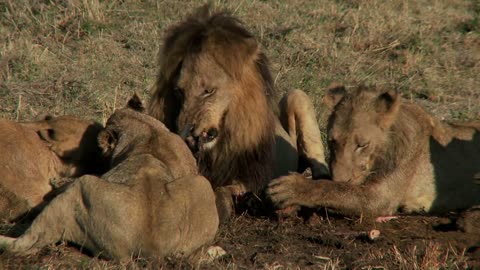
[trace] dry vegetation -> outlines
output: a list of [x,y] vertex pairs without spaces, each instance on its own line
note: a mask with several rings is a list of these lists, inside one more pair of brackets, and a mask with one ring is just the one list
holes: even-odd
[[[229,9],[245,22],[259,38],[270,59],[277,87],[281,93],[296,88],[304,89],[315,102],[322,125],[325,119],[321,104],[324,89],[333,81],[352,86],[359,82],[396,87],[406,98],[415,99],[438,116],[448,119],[480,119],[480,2],[475,0],[365,1],[344,0],[330,1],[289,0],[283,1],[243,0],[239,1],[212,1],[213,6]],[[21,120],[30,119],[38,113],[73,114],[103,122],[134,91],[147,98],[156,73],[155,61],[164,30],[198,5],[198,1],[74,0],[0,0],[0,117]],[[365,254],[342,249],[358,256],[345,256],[334,250],[321,254],[325,249],[320,241],[309,242],[303,255],[313,258],[312,264],[306,264],[291,257],[272,259],[250,264],[239,263],[240,252],[216,266],[229,268],[256,267],[271,269],[283,269],[309,266],[322,269],[352,268],[365,269],[381,269],[385,266],[403,269],[457,269],[466,267],[468,259],[462,249],[435,242],[429,242],[423,246],[388,243],[387,248],[375,250],[370,245]],[[43,252],[39,257],[1,257],[6,266],[14,267],[19,263],[26,267],[56,268],[60,267],[97,268],[154,267],[148,262],[133,262],[129,265],[119,265],[78,254],[70,248],[57,246]],[[318,226],[284,225],[242,217],[224,230],[218,240],[228,247],[237,237],[230,231],[250,226],[256,228],[253,235],[263,230],[277,235],[299,236],[285,231],[304,227],[317,237],[327,234],[330,223],[324,220]],[[277,256],[286,256],[290,247],[286,246]],[[176,262],[168,266],[179,268],[187,265]],[[269,247],[282,248],[283,244],[274,242]],[[254,248],[253,243],[244,243],[243,248]],[[354,226],[357,221],[338,221]],[[302,246],[299,239],[291,243]],[[263,238],[270,242],[274,238]]]

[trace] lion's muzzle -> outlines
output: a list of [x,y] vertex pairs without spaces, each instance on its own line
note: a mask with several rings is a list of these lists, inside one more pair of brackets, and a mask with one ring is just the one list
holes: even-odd
[[218,128],[211,128],[206,131],[203,131],[199,134],[195,134],[195,126],[192,124],[188,124],[180,133],[181,138],[182,137],[189,147],[193,153],[197,153],[198,151],[207,149],[212,147],[216,138],[218,137]]

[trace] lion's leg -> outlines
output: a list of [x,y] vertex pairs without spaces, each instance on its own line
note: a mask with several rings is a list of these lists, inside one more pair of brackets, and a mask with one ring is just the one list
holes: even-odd
[[82,244],[81,239],[85,239],[85,234],[76,221],[77,216],[88,215],[82,201],[82,185],[84,180],[97,181],[101,181],[97,177],[91,176],[84,176],[71,185],[66,191],[58,196],[49,204],[44,209],[33,222],[29,229],[22,235],[15,240],[10,247],[11,252],[26,253],[31,253],[38,249],[50,244],[56,243],[61,240],[71,241]]
[[225,187],[220,187],[215,189],[215,197],[216,205],[220,223],[224,223],[228,221],[235,213],[235,205],[233,195],[233,191],[230,186],[223,186]]
[[399,206],[401,197],[392,195],[392,192],[405,193],[405,187],[399,187],[394,192],[386,180],[370,185],[354,185],[344,182],[336,182],[328,180],[311,180],[299,174],[293,174],[281,177],[274,180],[268,186],[267,193],[278,208],[285,208],[294,205],[306,206],[310,208],[329,207],[344,214],[388,215],[395,213]]
[[311,167],[313,179],[324,178],[328,177],[329,175],[328,167],[325,160],[324,147],[322,142],[321,135],[316,118],[314,108],[308,96],[302,90],[294,90],[283,97],[280,103],[280,119],[283,126],[293,140],[297,145],[297,149],[300,157],[305,158]]
[[218,214],[220,223],[223,223],[229,220],[235,213],[238,207],[238,200],[242,200],[247,192],[247,190],[244,185],[233,180],[234,184],[219,187],[215,189],[215,197],[217,209]]

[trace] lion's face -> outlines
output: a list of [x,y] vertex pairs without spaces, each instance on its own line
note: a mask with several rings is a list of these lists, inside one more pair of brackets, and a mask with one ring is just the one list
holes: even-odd
[[328,134],[328,143],[331,150],[331,164],[332,176],[334,181],[350,182],[356,184],[362,183],[366,178],[372,169],[374,160],[374,154],[377,147],[381,146],[385,140],[386,135],[378,125],[371,119],[371,115],[365,114],[359,114],[353,117],[334,122]]
[[348,94],[344,93],[343,96],[336,105],[329,122],[328,135],[329,148],[331,152],[330,163],[333,181],[349,182],[353,184],[361,184],[367,179],[369,175],[375,173],[375,165],[377,160],[385,157],[381,157],[385,149],[390,137],[389,130],[398,107],[398,99],[396,93],[392,92],[382,92],[360,87],[356,92]]
[[103,128],[100,124],[72,116],[64,116],[54,117],[49,115],[45,115],[37,118],[37,121],[20,123],[21,125],[36,132],[41,140],[45,142],[49,149],[59,157],[64,163],[69,165],[69,169],[64,174],[70,176],[75,176],[87,173],[97,174],[103,172],[104,165],[100,155],[100,149],[96,140],[98,134]]
[[76,117],[66,116],[52,117],[45,119],[49,126],[49,128],[40,130],[37,132],[41,138],[49,143],[51,149],[60,157],[66,159],[81,159],[78,155],[82,155],[84,148],[92,148],[96,147],[96,137],[102,127],[93,122],[84,120]]
[[222,121],[233,98],[233,89],[237,84],[219,65],[215,63],[213,58],[203,54],[193,59],[189,59],[184,61],[174,88],[174,93],[176,97],[182,105],[178,118],[177,125],[179,133],[185,138],[190,147],[195,151],[205,151],[214,147],[222,135]]

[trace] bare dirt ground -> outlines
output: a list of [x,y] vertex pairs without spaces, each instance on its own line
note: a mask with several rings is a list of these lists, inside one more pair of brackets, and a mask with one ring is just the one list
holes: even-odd
[[[277,267],[291,268],[342,269],[437,269],[443,267],[450,269],[463,268],[476,265],[475,259],[469,259],[470,254],[463,252],[472,246],[475,241],[472,236],[454,230],[443,231],[450,223],[450,218],[430,217],[405,217],[386,223],[376,223],[370,220],[353,219],[335,216],[324,216],[306,224],[302,220],[290,221],[279,223],[266,220],[255,220],[243,217],[227,231],[226,236],[221,236],[219,243],[232,253],[231,261],[237,265],[249,269],[262,267],[273,269]],[[368,234],[373,228],[381,232],[379,238],[372,240],[368,239]],[[253,229],[245,230],[248,226]]]
[[[309,218],[298,217],[281,220],[265,217],[253,217],[245,214],[237,217],[228,224],[222,226],[214,244],[223,247],[228,254],[211,264],[192,265],[183,260],[172,258],[163,263],[157,263],[140,259],[123,264],[119,264],[92,257],[79,251],[79,247],[71,247],[64,244],[45,248],[35,255],[27,256],[15,256],[4,254],[1,258],[4,269],[33,268],[42,268],[123,269],[152,268],[175,269],[190,269],[194,268],[207,269],[477,269],[480,265],[480,236],[459,231],[454,224],[458,215],[452,214],[440,217],[430,216],[403,216],[385,223],[375,222],[373,218],[351,218],[339,216],[321,210]],[[373,230],[378,230],[381,235],[373,240],[367,236]]]
[[[219,1],[211,2],[218,9],[227,9],[244,21],[260,41],[269,57],[279,95],[296,88],[306,91],[316,105],[320,127],[324,127],[326,115],[321,102],[325,88],[334,81],[351,87],[360,82],[393,87],[399,90],[404,98],[415,100],[440,118],[460,120],[480,118],[480,5],[478,1],[456,0],[426,1],[352,1],[348,0],[328,1],[289,0],[283,1]],[[0,117],[18,120],[29,120],[39,113],[72,114],[102,122],[135,91],[147,100],[155,77],[157,52],[165,29],[199,5],[198,1],[177,1],[21,0],[0,0]],[[272,217],[241,215],[221,228],[216,243],[227,251],[227,256],[209,265],[190,265],[185,261],[172,258],[161,264],[140,259],[123,264],[92,257],[81,252],[81,247],[71,247],[63,243],[44,249],[34,255],[26,256],[0,255],[0,266],[6,269],[56,269],[60,268],[107,269],[161,268],[166,269],[212,268],[231,269],[480,269],[480,236],[463,232],[454,225],[459,214],[453,213],[440,217],[404,216],[386,223],[377,223],[371,218],[335,216],[321,209],[316,217],[309,220],[298,218],[280,221]],[[380,230],[380,236],[372,241],[365,235],[373,229]],[[8,233],[13,224],[1,224],[0,232]]]

